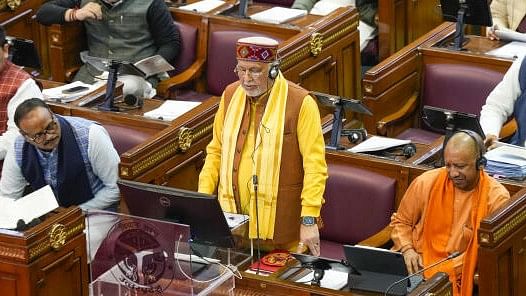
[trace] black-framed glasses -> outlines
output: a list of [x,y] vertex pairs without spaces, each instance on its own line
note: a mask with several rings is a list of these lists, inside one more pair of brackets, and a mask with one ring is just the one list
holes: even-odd
[[238,65],[234,68],[234,72],[240,77],[243,77],[248,73],[249,76],[255,79],[259,78],[263,73],[263,69],[261,68],[257,68],[253,67],[248,69],[246,68],[241,67]]
[[21,131],[27,139],[28,139],[38,144],[41,144],[45,139],[47,134],[52,134],[56,133],[58,124],[56,119],[54,115],[51,122],[40,132],[32,136],[29,135],[22,131]]

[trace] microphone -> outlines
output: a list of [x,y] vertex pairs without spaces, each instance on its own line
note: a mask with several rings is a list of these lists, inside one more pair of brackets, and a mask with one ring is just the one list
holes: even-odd
[[418,271],[399,280],[394,282],[385,290],[384,295],[385,296],[387,296],[390,290],[397,285],[407,280],[416,275],[420,274],[429,269],[444,262],[452,259],[457,257],[462,254],[461,253],[457,251],[455,251],[446,257]]

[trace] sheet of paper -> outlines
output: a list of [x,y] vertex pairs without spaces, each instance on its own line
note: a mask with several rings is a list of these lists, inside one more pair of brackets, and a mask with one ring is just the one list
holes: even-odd
[[226,2],[219,0],[202,0],[204,1],[200,1],[187,5],[178,7],[181,9],[189,11],[193,11],[201,13],[206,13],[220,6]]
[[[93,84],[87,84],[80,81],[76,81],[74,82],[57,87],[45,89],[42,92],[46,100],[53,101],[57,101],[65,103],[73,101],[95,90],[106,82],[102,82]],[[85,90],[73,93],[63,93],[64,90],[77,86],[84,87],[88,88]]]
[[225,216],[228,226],[232,229],[249,220],[249,216],[247,215],[233,213],[223,212]]
[[251,14],[250,18],[257,21],[267,23],[277,24],[281,24],[306,15],[308,11],[304,10],[279,7],[274,7],[252,15]]
[[171,121],[192,109],[199,105],[202,102],[187,101],[167,100],[158,108],[148,112],[144,113],[144,116],[149,118],[165,120],[166,121]]
[[513,41],[503,46],[493,50],[487,52],[487,54],[492,55],[503,58],[507,58],[512,59],[524,56],[526,53],[526,43],[524,42]]
[[21,198],[8,201],[9,198],[2,198],[2,208],[0,222],[0,228],[4,228],[11,229],[15,228],[19,219],[23,219],[27,223],[31,222],[32,220],[41,216],[59,207],[58,203],[50,186],[48,185]]
[[410,140],[403,140],[397,139],[378,136],[373,136],[355,146],[347,150],[353,152],[365,152],[378,151],[390,148],[407,144],[411,142]]
[[[330,270],[325,270],[324,276],[320,282],[321,287],[335,290],[339,290],[347,285],[348,277],[348,273],[346,272],[329,269]],[[312,271],[303,277],[297,280],[296,282],[310,285],[310,281],[314,278],[313,277],[314,272]]]

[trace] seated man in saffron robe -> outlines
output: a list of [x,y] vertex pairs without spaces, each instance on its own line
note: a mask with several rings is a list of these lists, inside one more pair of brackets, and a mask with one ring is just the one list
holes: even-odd
[[5,198],[17,198],[21,197],[27,184],[34,190],[50,185],[61,207],[77,205],[84,210],[95,209],[115,209],[119,200],[119,190],[117,186],[119,157],[106,130],[97,123],[81,118],[55,115],[45,102],[36,98],[25,101],[18,106],[15,112],[14,120],[20,131],[21,135],[15,140],[14,147],[8,151],[4,163],[2,176],[0,180],[0,195]]
[[236,50],[238,65],[234,68],[240,80],[226,87],[214,120],[212,141],[207,147],[207,154],[204,166],[199,177],[199,192],[211,194],[217,190],[220,203],[224,211],[250,215],[249,228],[249,239],[255,239],[267,250],[276,248],[302,252],[307,248],[316,256],[320,255],[319,234],[317,221],[320,214],[327,175],[327,166],[325,160],[325,146],[321,128],[319,111],[316,103],[306,90],[286,80],[280,71],[277,57],[278,41],[263,37],[249,37],[238,40]]
[[471,296],[473,287],[473,278],[477,264],[477,255],[478,249],[477,232],[481,220],[498,209],[509,200],[509,193],[500,183],[485,173],[483,169],[485,161],[483,157],[485,150],[482,138],[473,131],[463,130],[452,135],[446,143],[444,153],[445,167],[427,171],[413,181],[403,197],[397,212],[391,218],[393,249],[403,253],[408,272],[413,273],[424,267],[429,266],[455,252],[461,252],[460,256],[443,262],[425,272],[424,276],[428,278],[438,271],[447,272],[452,283],[454,295]]

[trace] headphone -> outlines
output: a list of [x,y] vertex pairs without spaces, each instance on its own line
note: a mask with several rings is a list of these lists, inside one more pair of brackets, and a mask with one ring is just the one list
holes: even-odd
[[402,152],[393,152],[392,149],[387,150],[382,152],[383,155],[389,157],[403,156],[407,159],[408,159],[415,155],[417,151],[416,145],[413,143],[409,143],[399,147],[394,147],[393,149],[401,151]]
[[144,100],[141,98],[135,95],[131,94],[128,94],[124,96],[124,103],[129,106],[134,107],[142,107],[144,103]]
[[487,165],[487,159],[483,156],[486,152],[486,148],[483,141],[482,137],[477,133],[471,130],[463,129],[459,129],[451,136],[445,139],[443,146],[443,151],[445,151],[445,148],[450,138],[454,135],[458,133],[462,133],[466,134],[476,143],[478,155],[475,163],[477,172],[479,170],[481,166],[484,167]]
[[348,139],[350,143],[357,144],[367,139],[367,131],[363,128],[360,128],[356,129],[352,129],[342,130],[341,136],[347,136]]
[[277,60],[273,62],[272,62],[269,69],[268,76],[271,79],[276,79],[279,73],[280,67],[280,62],[281,61]]

